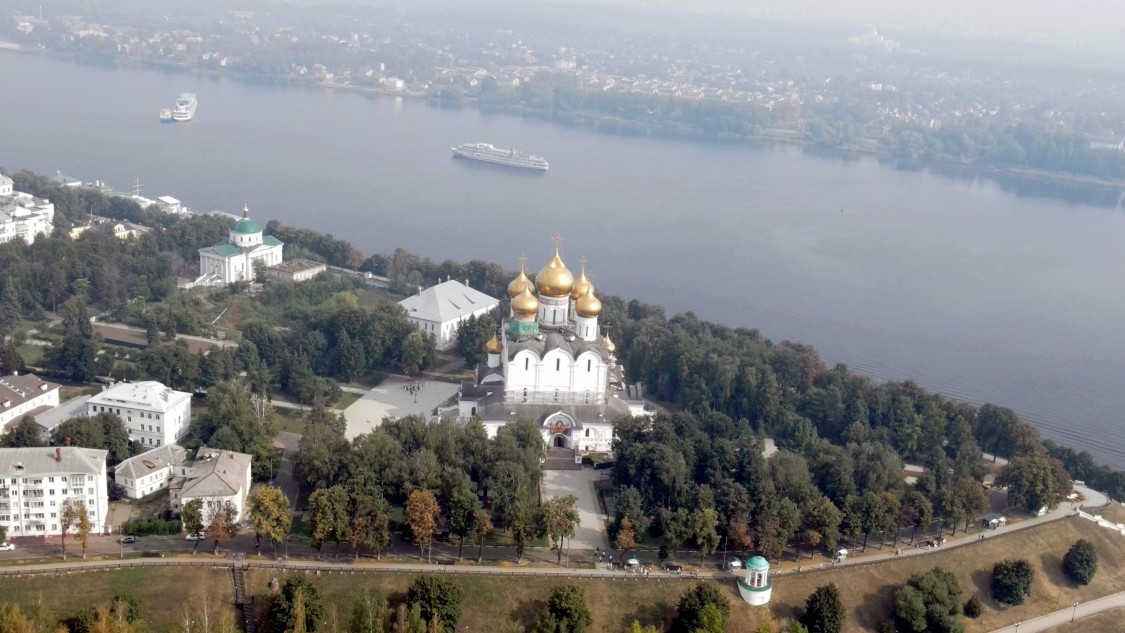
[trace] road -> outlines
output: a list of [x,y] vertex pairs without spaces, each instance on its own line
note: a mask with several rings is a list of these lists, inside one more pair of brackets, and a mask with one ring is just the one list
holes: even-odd
[[991,633],[1035,633],[1050,630],[1070,622],[1074,619],[1078,619],[1104,611],[1121,607],[1125,607],[1125,592],[1121,592],[1069,607],[1058,611],[1002,628],[995,630]]

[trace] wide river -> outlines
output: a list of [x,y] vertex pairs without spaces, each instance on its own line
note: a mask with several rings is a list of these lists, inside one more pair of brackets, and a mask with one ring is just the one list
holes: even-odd
[[[870,160],[846,161],[813,157],[789,147],[763,149],[613,136],[469,110],[443,110],[395,98],[370,98],[347,92],[253,85],[216,78],[94,67],[7,53],[0,54],[0,165],[101,180],[127,191],[139,177],[146,196],[173,195],[196,209],[238,210],[247,202],[254,217],[314,228],[349,240],[368,253],[402,248],[437,259],[485,259],[513,268],[524,253],[533,271],[547,261],[555,231],[564,234],[563,255],[573,269],[585,255],[595,284],[609,293],[650,302],[728,324],[758,328],[768,337],[812,343],[823,356],[881,379],[909,379],[958,399],[1008,405],[1056,439],[1121,468],[1125,465],[1125,217],[1121,211],[1015,196],[986,181],[954,180],[924,172],[897,171]],[[449,145],[477,141],[522,148],[549,157],[552,170],[545,174],[498,169],[451,159]],[[159,124],[157,114],[183,90],[199,93],[198,117],[188,124]]]

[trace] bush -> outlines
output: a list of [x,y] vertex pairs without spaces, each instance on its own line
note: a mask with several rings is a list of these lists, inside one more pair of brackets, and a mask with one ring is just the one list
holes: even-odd
[[547,612],[534,630],[549,633],[581,633],[587,630],[592,622],[592,618],[586,603],[583,590],[579,586],[572,584],[568,584],[554,588],[548,603]]
[[444,630],[455,631],[460,617],[460,604],[462,597],[461,590],[446,578],[434,576],[424,576],[415,580],[408,590],[407,599],[407,605],[411,607],[416,604],[420,607],[422,617],[428,623],[435,619],[439,620]]
[[894,613],[899,631],[906,633],[960,633],[963,629],[960,619],[962,609],[960,588],[954,575],[940,568],[935,568],[927,572],[913,575],[908,584],[896,592],[894,600]]
[[730,610],[730,603],[716,585],[700,583],[683,595],[678,606],[677,615],[672,631],[679,633],[689,633],[702,627],[704,611],[708,605],[715,607],[721,615],[724,622],[729,618]]
[[131,520],[125,524],[124,529],[125,534],[137,536],[150,535],[174,535],[179,534],[182,530],[182,523],[178,520],[165,520],[154,518],[140,518]]
[[1078,585],[1087,585],[1095,575],[1097,568],[1097,553],[1092,543],[1084,539],[1079,539],[1070,548],[1064,557],[1062,563],[1063,572],[1071,581]]
[[811,633],[840,633],[843,629],[845,615],[844,606],[838,588],[834,583],[818,587],[806,600],[805,613],[801,620]]
[[963,610],[965,616],[975,619],[981,615],[983,611],[983,606],[981,601],[977,595],[973,595],[965,604]]
[[1030,594],[1032,583],[1034,579],[1034,570],[1026,560],[1014,560],[1008,559],[995,564],[993,571],[992,590],[994,598],[999,602],[1012,605],[1021,605]]

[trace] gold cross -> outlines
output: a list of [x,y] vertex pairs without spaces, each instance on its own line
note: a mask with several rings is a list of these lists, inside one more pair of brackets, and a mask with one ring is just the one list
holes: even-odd
[[521,254],[518,259],[519,262],[521,267],[521,271],[525,271],[525,266],[528,258],[525,254]]
[[556,232],[551,239],[554,245],[557,252],[560,248],[561,244],[565,239],[560,232]]

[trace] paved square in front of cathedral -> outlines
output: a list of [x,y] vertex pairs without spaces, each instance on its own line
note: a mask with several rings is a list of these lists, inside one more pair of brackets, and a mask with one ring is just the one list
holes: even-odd
[[[415,414],[424,416],[427,420],[431,419],[433,410],[458,392],[458,385],[447,382],[431,380],[421,377],[415,379],[399,376],[390,376],[343,411],[347,422],[346,437],[350,440],[362,434],[370,432],[382,424],[383,419],[388,417],[399,418]],[[418,384],[417,395],[407,388],[412,384]]]

